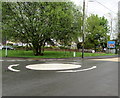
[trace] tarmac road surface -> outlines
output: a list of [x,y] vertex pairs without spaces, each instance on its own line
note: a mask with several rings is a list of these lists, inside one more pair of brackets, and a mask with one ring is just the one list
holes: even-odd
[[[13,60],[4,60],[2,61],[3,87],[2,95],[5,96],[118,96],[118,60],[117,62],[116,58],[110,58],[108,59],[89,59],[81,60],[83,59],[69,60],[65,59],[67,60],[43,61],[37,61]],[[47,63],[61,63],[72,64],[81,65],[81,67],[73,70],[78,70],[90,68],[94,66],[96,66],[96,68],[92,70],[80,71],[72,73],[70,72],[58,72],[54,70],[48,71],[34,70],[26,69],[27,64],[28,65],[35,64],[45,64]],[[8,67],[14,64],[19,64],[19,66],[14,66],[13,68],[17,70],[21,70],[18,72],[14,72],[9,70]]]

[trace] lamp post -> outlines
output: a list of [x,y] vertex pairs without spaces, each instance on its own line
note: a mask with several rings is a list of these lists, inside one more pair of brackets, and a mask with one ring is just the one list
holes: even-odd
[[110,19],[110,30],[111,28],[110,33],[110,40],[114,39],[113,38],[112,34],[113,32],[113,18],[111,13],[108,13],[108,15]]
[[84,58],[84,38],[85,26],[85,0],[83,0],[83,11],[82,24],[82,58]]

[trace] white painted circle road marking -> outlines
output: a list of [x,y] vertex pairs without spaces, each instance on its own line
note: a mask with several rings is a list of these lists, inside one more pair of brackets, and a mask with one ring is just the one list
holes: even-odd
[[11,65],[7,68],[10,70],[14,72],[20,72],[20,70],[13,69],[12,67],[20,65],[18,64],[13,64],[15,65]]
[[[61,72],[65,73],[69,72],[67,73],[71,72],[71,73],[75,72],[88,71],[96,68],[98,67],[94,66],[90,68],[83,69],[77,70],[69,70],[72,69],[80,68],[82,66],[80,65],[66,64],[55,63],[53,64],[39,64],[27,65],[26,67],[27,69],[38,70],[65,70],[63,71],[55,71],[57,72]],[[20,70],[15,69],[11,68],[17,66],[20,64],[14,64],[12,65],[11,65],[7,68],[10,70],[14,72],[20,72]]]
[[66,70],[79,68],[82,66],[80,65],[68,64],[56,63],[53,63],[49,64],[39,64],[27,65],[26,67],[27,69],[38,70]]
[[67,73],[72,72],[70,73],[75,72],[87,71],[97,68],[96,66],[92,66],[94,67],[84,69],[78,70],[71,70],[61,71],[56,71],[58,72],[62,72],[64,73],[67,72],[65,73],[69,72]]

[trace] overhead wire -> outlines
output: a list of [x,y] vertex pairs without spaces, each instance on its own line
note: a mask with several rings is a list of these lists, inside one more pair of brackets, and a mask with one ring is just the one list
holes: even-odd
[[107,9],[113,13],[117,15],[117,13],[116,13],[107,7],[103,4],[99,2],[96,0],[95,1]]

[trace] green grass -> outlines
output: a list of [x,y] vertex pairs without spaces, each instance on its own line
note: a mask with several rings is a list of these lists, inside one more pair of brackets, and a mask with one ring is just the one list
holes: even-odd
[[[67,52],[61,51],[45,51],[43,56],[35,56],[33,55],[33,51],[29,51],[19,50],[8,50],[8,57],[25,57],[40,58],[68,58],[73,57],[73,52],[71,52],[65,51]],[[85,58],[86,57],[95,56],[101,56],[112,55],[116,55],[114,54],[99,53],[84,53]],[[3,54],[1,55],[0,56],[5,57],[5,50],[0,50],[0,54]],[[81,57],[81,54],[83,53],[79,52],[76,52],[76,57]]]

